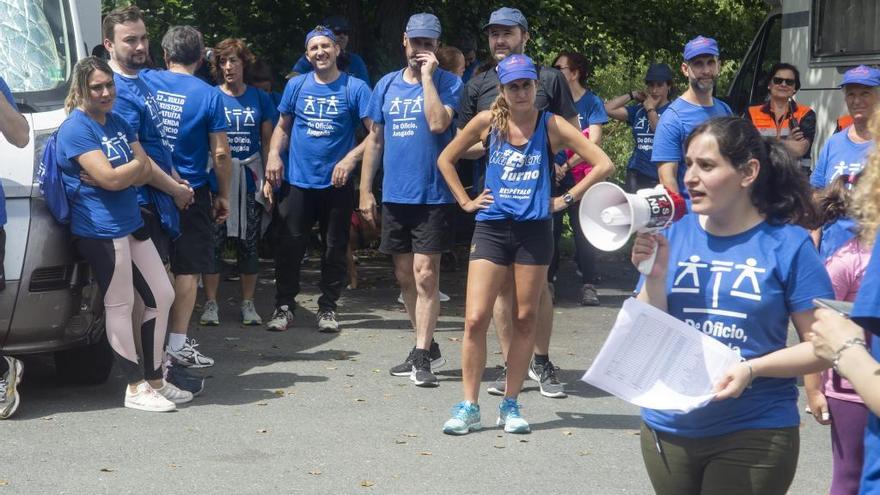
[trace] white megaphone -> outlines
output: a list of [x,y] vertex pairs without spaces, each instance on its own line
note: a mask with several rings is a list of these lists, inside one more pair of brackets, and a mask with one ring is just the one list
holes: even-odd
[[[661,230],[682,217],[686,211],[684,199],[679,195],[668,190],[662,184],[652,188],[639,190],[634,194],[628,194],[618,186],[607,182],[601,182],[592,186],[585,194],[581,202],[579,214],[580,225],[587,240],[598,249],[605,251],[614,251],[624,246],[633,233]],[[638,271],[646,275],[651,272],[656,256],[656,247],[651,257],[638,264]]]

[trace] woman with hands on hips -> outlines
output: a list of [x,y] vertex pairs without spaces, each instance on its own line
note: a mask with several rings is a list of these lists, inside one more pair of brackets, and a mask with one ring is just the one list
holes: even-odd
[[824,369],[828,365],[814,355],[808,342],[786,347],[789,318],[803,341],[814,319],[813,298],[834,297],[829,278],[805,228],[814,226],[816,214],[807,180],[781,143],[762,138],[756,129],[744,119],[727,117],[708,121],[695,129],[686,142],[686,182],[693,209],[663,235],[638,234],[631,255],[636,266],[657,247],[657,257],[652,272],[644,278],[638,298],[675,316],[740,353],[744,361],[732,366],[715,386],[716,399],[704,407],[687,413],[642,409],[642,456],[655,491],[659,494],[778,494],[786,492],[796,471],[799,443],[796,376]]
[[[481,428],[478,394],[486,359],[486,335],[495,300],[508,276],[508,270],[512,270],[516,307],[514,318],[514,334],[507,357],[508,372],[504,398],[499,408],[498,425],[504,425],[507,433],[528,433],[530,426],[520,415],[517,399],[532,354],[539,299],[553,253],[552,214],[578,201],[590,186],[610,175],[614,167],[606,154],[561,117],[535,109],[538,73],[531,59],[516,53],[505,58],[498,65],[500,92],[490,110],[479,113],[453,140],[438,157],[438,166],[458,204],[467,212],[477,212],[469,262],[462,357],[463,401],[454,406],[452,416],[443,426],[444,433],[462,435]],[[575,187],[558,197],[552,197],[551,189],[554,178],[553,153],[570,148],[595,166]],[[472,147],[481,141],[487,143],[488,163],[486,173],[486,189],[473,200],[468,196],[453,165]]]

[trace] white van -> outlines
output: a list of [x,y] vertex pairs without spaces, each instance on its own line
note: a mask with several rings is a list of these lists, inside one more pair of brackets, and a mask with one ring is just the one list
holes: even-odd
[[735,113],[743,114],[749,106],[764,102],[767,94],[766,80],[767,72],[773,64],[780,61],[795,65],[800,70],[802,86],[796,97],[798,102],[812,107],[817,115],[817,132],[812,156],[817,157],[819,148],[835,129],[837,118],[848,114],[839,86],[845,71],[861,64],[877,66],[880,62],[880,0],[764,0],[773,7],[753,41],[729,90],[726,99]]
[[36,183],[36,176],[45,141],[66,117],[63,106],[70,85],[72,69],[77,60],[90,55],[92,48],[100,43],[101,0],[0,0],[0,73],[10,87],[17,105],[29,123],[31,132],[29,145],[20,150],[0,139],[0,176],[6,196],[6,207],[8,214],[5,268],[7,286],[0,294],[0,346],[4,353],[16,355],[43,352],[55,352],[58,375],[75,382],[102,382],[108,375],[113,362],[104,334],[101,308],[95,286],[90,281],[88,266],[75,258],[67,230],[59,226],[47,210]]

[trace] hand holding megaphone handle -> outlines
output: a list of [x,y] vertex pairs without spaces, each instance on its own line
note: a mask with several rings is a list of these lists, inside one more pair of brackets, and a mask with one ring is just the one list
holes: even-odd
[[641,274],[646,275],[650,275],[654,265],[656,259],[658,248],[658,246],[655,242],[651,255],[646,259],[642,261],[638,264],[637,269]]

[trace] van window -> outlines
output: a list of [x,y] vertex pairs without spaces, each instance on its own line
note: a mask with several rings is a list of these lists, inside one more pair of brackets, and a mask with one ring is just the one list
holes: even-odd
[[6,1],[0,0],[0,18],[7,20],[0,24],[0,73],[14,93],[57,92],[66,87],[75,57],[74,35],[70,19],[68,0],[38,0]]
[[880,3],[876,0],[814,0],[812,12],[813,17],[812,28],[812,54],[813,58],[822,57],[880,54]]

